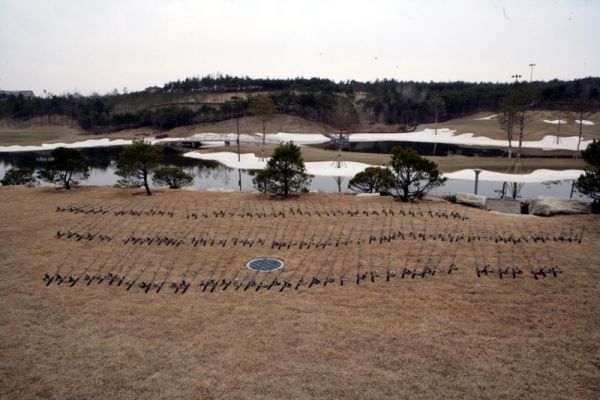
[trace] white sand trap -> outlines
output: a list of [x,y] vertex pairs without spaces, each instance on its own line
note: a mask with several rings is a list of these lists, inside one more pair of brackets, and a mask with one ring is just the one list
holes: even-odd
[[590,125],[588,126],[594,125],[594,122],[589,120],[576,120],[574,121],[578,124],[586,125]]
[[[315,144],[326,143],[330,141],[328,137],[317,133],[311,134],[285,133],[282,132],[274,134],[265,134],[265,143],[272,144],[277,144],[291,142],[302,145],[309,144]],[[192,136],[192,140],[197,140],[201,142],[206,141],[206,143],[210,143],[212,141],[227,141],[235,143],[237,140],[237,134],[233,133],[222,134],[216,133],[200,133]],[[247,134],[240,134],[240,143],[262,143],[262,133],[257,133],[253,135]]]
[[107,139],[91,139],[83,141],[70,143],[55,143],[38,145],[26,146],[17,145],[7,146],[0,146],[0,152],[13,152],[36,151],[53,150],[58,147],[75,148],[89,148],[98,147],[121,146],[132,144],[132,141],[127,139],[117,139],[113,140]]
[[[576,179],[585,172],[581,170],[556,170],[540,169],[527,174],[514,174],[502,173],[484,170],[480,174],[479,179],[482,181],[505,182],[536,183],[551,181],[572,180]],[[266,165],[266,160],[262,161],[254,154],[250,153],[241,155],[241,161],[238,162],[236,153],[229,152],[209,153],[190,152],[183,155],[186,157],[217,161],[231,168],[246,169],[263,169]],[[346,161],[341,163],[341,167],[337,169],[335,161],[324,161],[320,162],[309,162],[305,163],[307,173],[317,176],[329,176],[352,177],[372,165],[363,163]],[[454,180],[466,180],[473,181],[475,177],[474,169],[465,169],[454,172],[442,174],[444,177]]]
[[[13,152],[36,151],[54,150],[59,147],[72,148],[90,148],[131,145],[134,142],[130,139],[112,139],[104,138],[102,139],[92,139],[83,141],[68,143],[55,143],[36,145],[23,146],[19,145],[4,146],[0,146],[0,152]],[[146,138],[145,141],[153,144],[179,141],[184,140],[181,138],[166,138],[160,139]]]
[[[434,143],[441,143],[468,146],[502,147],[507,149],[509,141],[494,139],[484,136],[475,137],[473,133],[467,133],[456,136],[455,131],[445,128],[437,129],[437,136],[434,129],[427,128],[421,131],[402,133],[360,133],[350,134],[349,142],[371,142],[388,141]],[[13,145],[9,146],[0,146],[0,152],[15,152],[52,150],[58,147],[81,148],[116,146],[130,145],[133,141],[128,139],[118,139],[112,140],[106,139],[93,139],[71,143],[57,143],[28,146]],[[292,141],[299,145],[326,143],[332,141],[326,136],[319,133],[287,133],[282,132],[274,134],[266,134],[265,142],[271,144],[278,144]],[[549,135],[538,141],[523,141],[523,147],[547,150],[566,150],[577,151],[577,136],[569,137],[561,137],[558,144],[555,135]],[[204,146],[222,146],[227,141],[234,144],[238,138],[236,134],[201,133],[192,136],[191,140],[196,140]],[[262,134],[250,135],[244,134],[240,136],[240,142],[262,144]],[[161,139],[145,139],[152,144],[187,140],[191,138],[165,138]],[[580,148],[585,149],[593,140],[582,140]],[[593,122],[584,120],[584,124],[593,124]],[[516,146],[516,140],[512,143]]]
[[[499,147],[508,147],[508,140],[503,140],[493,139],[483,136],[474,137],[473,133],[467,133],[459,135],[455,135],[455,131],[446,128],[438,129],[437,136],[434,129],[427,128],[421,131],[402,133],[358,133],[350,135],[349,142],[356,142],[397,141],[431,143],[439,143],[474,146]],[[578,138],[576,136],[570,137],[562,137],[557,145],[555,135],[549,135],[538,141],[523,141],[523,148],[534,148],[546,150],[569,150],[576,151]],[[582,140],[580,148],[584,149],[593,141],[589,140]],[[513,148],[518,143],[513,140]]]
[[[53,150],[58,147],[77,148],[110,147],[108,146],[124,146],[132,144],[132,140],[128,139],[113,139],[104,138],[102,139],[92,139],[83,141],[68,143],[54,143],[46,144],[21,146],[23,145],[0,146],[0,152],[14,152],[37,151]],[[177,137],[157,139],[149,138],[143,140],[152,144],[183,141],[192,139],[200,142],[203,147],[211,147],[224,146],[226,140],[231,143],[235,143],[237,139],[237,134],[231,133],[227,134],[207,133],[195,134],[190,138],[185,138]],[[277,133],[277,134],[266,134],[265,142],[271,144],[278,144],[292,141],[293,142],[300,145],[325,143],[331,140],[322,134],[307,134]],[[245,143],[262,143],[262,134],[251,135],[245,134],[240,136],[240,142]]]
[[[253,153],[241,154],[239,162],[237,153],[227,152],[209,153],[189,152],[184,154],[185,157],[207,160],[217,161],[230,168],[245,169],[265,169],[268,158],[262,160]],[[333,176],[352,177],[371,165],[355,162],[342,162],[340,168],[337,168],[334,161],[325,161],[323,162],[305,162],[306,172],[309,174],[319,176]]]
[[484,117],[473,119],[477,121],[491,120],[495,118],[498,114],[494,114],[492,115],[491,115]]
[[568,122],[565,120],[543,120],[543,122],[550,124],[558,125],[559,123],[561,124],[565,124]]
[[230,168],[243,169],[261,169],[265,168],[268,158],[261,160],[252,153],[241,154],[239,162],[237,153],[229,152],[204,153],[194,152],[186,152],[183,157],[194,158],[204,160],[208,160],[217,161]]
[[[479,181],[507,182],[530,183],[536,183],[552,181],[574,180],[584,173],[584,171],[572,169],[568,170],[557,170],[539,169],[527,174],[514,174],[502,173],[484,170],[479,174]],[[454,172],[442,174],[444,177],[454,180],[464,180],[475,181],[475,173],[473,169],[465,169]]]
[[372,165],[356,162],[342,162],[340,168],[337,168],[335,161],[324,161],[322,162],[309,162],[305,163],[307,173],[317,176],[328,176],[353,177],[358,173],[371,166]]

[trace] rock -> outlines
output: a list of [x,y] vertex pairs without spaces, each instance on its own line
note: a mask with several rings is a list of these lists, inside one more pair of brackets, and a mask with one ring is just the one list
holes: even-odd
[[227,193],[231,193],[236,192],[236,190],[232,188],[207,188],[206,191],[209,192],[214,192]]
[[451,203],[451,202],[441,197],[437,196],[429,195],[427,195],[422,199],[429,202],[442,203]]
[[380,193],[358,193],[357,192],[356,197],[376,197],[380,196]]
[[481,196],[473,194],[460,192],[456,194],[456,203],[483,209],[487,208],[486,207],[486,203],[487,199],[485,196]]
[[549,216],[563,214],[586,214],[591,212],[591,204],[572,199],[557,197],[551,197],[541,196],[530,204],[530,213],[539,216]]

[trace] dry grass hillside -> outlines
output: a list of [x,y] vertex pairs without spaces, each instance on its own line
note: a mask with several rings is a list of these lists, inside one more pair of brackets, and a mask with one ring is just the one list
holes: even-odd
[[[186,126],[163,132],[150,128],[129,129],[112,133],[91,136],[78,128],[74,128],[72,124],[57,120],[49,125],[47,120],[35,120],[15,124],[4,121],[0,125],[0,145],[32,145],[44,143],[71,142],[95,138],[109,138],[113,139],[130,138],[140,134],[148,135],[159,134],[166,134],[171,137],[186,137],[198,133],[228,133],[237,132],[236,120],[230,120]],[[439,123],[438,127],[456,130],[457,134],[472,133],[476,136],[485,136],[497,139],[505,139],[506,134],[502,130],[496,117],[486,120],[477,119],[492,115],[491,113],[480,113],[471,116]],[[326,124],[287,114],[275,114],[266,122],[266,133],[288,132],[293,133],[335,133],[336,128]],[[543,122],[544,119],[551,120],[558,119],[558,113],[546,111],[536,111],[529,114],[525,132],[525,140],[538,140],[547,135],[556,135],[557,126]],[[258,117],[251,116],[240,118],[240,132],[252,134],[262,132],[262,122]],[[584,117],[595,124],[583,127],[583,139],[600,138],[600,113],[595,113]],[[376,124],[356,126],[354,132],[402,132],[401,126]],[[578,126],[571,123],[561,125],[561,136],[578,136]],[[434,128],[433,124],[425,127]]]
[[[502,129],[496,116],[490,119],[481,120],[480,118],[488,117],[495,114],[494,113],[480,113],[459,119],[455,119],[438,123],[438,128],[448,128],[456,131],[457,134],[472,133],[476,136],[485,136],[497,139],[506,139],[506,134]],[[557,125],[544,122],[544,120],[554,121],[558,120],[558,111],[535,111],[527,113],[525,133],[525,140],[539,140],[548,135],[557,135]],[[583,125],[583,135],[584,139],[596,139],[600,138],[600,112],[588,114],[583,119],[594,122],[594,125]],[[567,124],[560,124],[560,136],[578,136],[579,132],[579,125],[570,120]],[[566,113],[562,113],[561,120],[568,120]],[[433,128],[433,123],[426,127]]]
[[[105,399],[128,398],[159,399],[340,399],[597,399],[600,392],[600,266],[597,249],[600,233],[598,215],[545,218],[500,215],[443,203],[399,204],[390,199],[312,194],[282,202],[255,194],[228,194],[162,190],[149,198],[137,192],[103,188],[82,188],[67,192],[50,188],[0,188],[0,355],[0,399]],[[282,271],[255,273],[245,267],[246,261],[263,255],[285,261]],[[56,235],[56,231],[90,233],[91,239]],[[162,238],[185,240],[178,246],[157,242]],[[174,292],[185,280],[189,285],[186,293]],[[135,244],[130,237],[155,239]],[[494,272],[476,274],[487,264]],[[290,244],[273,249],[273,242]]]
[[80,137],[86,134],[81,129],[77,127],[75,122],[66,118],[55,116],[48,118],[35,118],[24,121],[16,121],[0,119],[0,145],[23,145],[49,143],[57,140],[70,139],[74,137]]
[[[312,121],[301,117],[285,114],[276,114],[267,120],[265,127],[266,133],[276,133],[280,132],[297,133],[330,133],[335,132],[335,128],[323,123]],[[214,132],[215,133],[231,133],[236,132],[237,124],[235,119],[210,123],[206,123],[173,129],[169,132],[169,136],[177,137],[180,136],[190,136],[196,133]],[[259,117],[249,116],[240,118],[240,132],[249,134],[258,133],[263,133],[262,122]]]
[[[31,122],[15,126],[11,124],[0,124],[0,146],[13,145],[38,145],[44,143],[73,142],[91,139],[107,138],[114,139],[130,139],[137,135],[145,135],[166,134],[171,137],[188,137],[197,133],[229,133],[236,132],[236,120],[226,120],[213,123],[206,123],[181,127],[164,132],[151,128],[130,129],[98,135],[90,135],[77,128],[62,124],[48,124],[44,122]],[[276,114],[266,122],[266,133],[288,132],[305,133],[321,133],[334,132],[335,129],[325,124],[319,123],[295,116],[282,114]],[[262,132],[262,123],[258,117],[248,117],[240,118],[240,133],[253,133]]]
[[190,92],[186,93],[170,92],[159,92],[151,94],[144,93],[140,94],[134,93],[120,99],[113,105],[115,113],[132,112],[136,112],[149,109],[174,106],[185,107],[196,110],[203,105],[216,105],[224,103],[231,100],[236,97],[241,98],[270,93],[269,92],[255,92],[251,93],[245,92],[225,92],[221,93],[203,92]]

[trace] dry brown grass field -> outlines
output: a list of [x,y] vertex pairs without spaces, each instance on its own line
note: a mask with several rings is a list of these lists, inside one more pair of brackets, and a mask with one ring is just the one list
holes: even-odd
[[[472,133],[476,136],[484,136],[496,139],[506,139],[506,134],[501,128],[497,116],[491,119],[485,120],[481,120],[478,118],[484,118],[495,114],[490,112],[465,116],[467,117],[456,119],[438,123],[438,128],[448,128],[456,131],[456,134]],[[541,110],[537,111],[528,112],[526,122],[524,134],[524,140],[531,141],[539,140],[548,135],[557,135],[558,125],[545,123],[544,120],[554,121],[559,119],[558,111]],[[600,112],[595,112],[586,114],[583,119],[594,122],[594,125],[583,125],[583,137],[588,140],[600,138]],[[579,125],[566,116],[570,113],[563,112],[560,119],[568,122],[560,126],[560,137],[573,136],[578,136],[579,132]],[[572,119],[578,118],[576,114],[571,114]],[[426,127],[433,128],[433,123]]]
[[[284,201],[252,193],[225,194],[162,190],[151,196],[141,196],[138,191],[87,187],[68,192],[51,188],[0,188],[0,399],[224,398],[473,399],[597,399],[600,391],[600,263],[598,256],[600,226],[598,216],[566,216],[547,218],[502,215],[444,203],[401,204],[388,197],[363,197],[309,194]],[[284,268],[273,272],[252,272],[245,264],[256,257],[273,257],[284,261]]]
[[[44,143],[56,143],[61,142],[70,143],[84,140],[106,138],[113,139],[130,139],[138,135],[167,134],[171,137],[188,137],[198,133],[229,133],[236,132],[236,120],[230,120],[186,126],[177,128],[164,132],[148,127],[133,129],[128,129],[111,133],[96,135],[87,134],[80,129],[76,129],[64,124],[54,124],[48,125],[46,121],[33,120],[28,123],[23,123],[15,126],[7,121],[0,120],[0,146],[15,145],[38,145]],[[266,125],[266,133],[288,132],[307,133],[321,133],[334,132],[335,128],[292,115],[278,114],[270,118]],[[240,119],[240,132],[248,134],[262,132],[262,122],[258,117],[249,116]]]
[[[236,132],[236,120],[232,119],[213,123],[205,123],[181,127],[164,132],[149,127],[125,130],[97,135],[89,135],[79,129],[60,122],[48,125],[45,119],[33,119],[16,125],[5,120],[0,120],[0,145],[38,145],[43,143],[72,142],[98,138],[129,139],[137,135],[167,134],[171,137],[188,137],[198,133],[229,133]],[[477,120],[493,114],[489,112],[476,114],[439,123],[437,128],[447,128],[455,130],[457,134],[472,133],[476,136],[485,136],[496,139],[506,139],[506,134],[502,130],[496,117],[489,120]],[[336,131],[335,127],[292,115],[276,114],[270,118],[266,124],[266,133],[288,132],[295,133],[331,133]],[[544,119],[557,121],[559,112],[549,111],[529,112],[525,132],[525,140],[539,140],[548,135],[556,135],[557,126],[543,122]],[[262,122],[257,116],[240,117],[240,132],[246,134],[262,133]],[[593,121],[594,125],[583,127],[583,136],[585,140],[600,138],[600,112],[585,115],[585,119]],[[352,131],[359,132],[399,132],[399,126],[377,124],[373,125],[356,126]],[[578,136],[578,125],[571,121],[561,125],[561,136]],[[560,119],[568,119],[564,112]],[[435,127],[431,124],[425,126],[431,128]]]
[[0,126],[0,146],[4,146],[19,145],[23,146],[28,145],[38,145],[46,143],[70,143],[94,139],[108,138],[112,140],[117,139],[131,139],[139,135],[152,135],[160,132],[151,128],[143,128],[123,130],[118,132],[99,135],[94,135],[84,132],[80,129],[71,127],[66,125],[43,125],[41,126],[26,126],[22,127],[4,126]]

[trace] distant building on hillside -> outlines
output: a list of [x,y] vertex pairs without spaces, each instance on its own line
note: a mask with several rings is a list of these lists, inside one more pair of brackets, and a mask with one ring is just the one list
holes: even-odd
[[0,90],[0,98],[4,98],[14,96],[22,96],[25,98],[31,98],[35,97],[34,92],[30,90],[16,90],[14,91]]
[[150,93],[150,94],[157,93],[161,91],[161,88],[156,86],[151,86],[146,88],[145,87],[145,92]]

